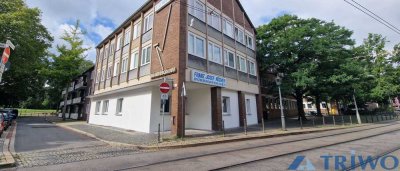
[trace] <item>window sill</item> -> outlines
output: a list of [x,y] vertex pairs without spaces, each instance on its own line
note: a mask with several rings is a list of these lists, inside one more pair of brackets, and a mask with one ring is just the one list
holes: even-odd
[[[163,114],[166,115],[170,116],[172,114],[168,113]],[[160,116],[163,116],[162,112],[160,112]]]
[[196,57],[203,59],[207,59],[204,57],[202,57],[194,54],[188,53],[188,54],[193,56]]
[[149,63],[141,64],[141,67],[145,66],[150,64],[150,61]]
[[120,114],[116,114],[116,116],[122,116],[122,113],[118,113]]
[[108,113],[104,113],[101,115],[108,115]]
[[222,114],[222,116],[231,116],[231,114]]

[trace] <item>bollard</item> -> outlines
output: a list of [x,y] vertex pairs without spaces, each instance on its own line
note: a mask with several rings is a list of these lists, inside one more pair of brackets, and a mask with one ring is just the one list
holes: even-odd
[[302,117],[301,119],[300,117],[300,124],[302,130],[303,128]]
[[246,118],[244,118],[244,127],[245,135],[247,135],[247,125]]
[[160,124],[158,124],[158,143],[162,142],[161,141],[160,127]]
[[264,134],[265,132],[265,126],[264,119],[262,119],[262,130]]
[[366,123],[369,123],[368,117],[364,117],[366,121]]
[[342,122],[342,126],[345,126],[344,117],[345,116],[341,115]]
[[386,116],[385,114],[385,119],[388,120],[387,114]]
[[313,127],[316,127],[315,122],[315,116],[313,116],[313,121],[312,119]]
[[382,114],[381,117],[381,121],[385,120],[384,119]]
[[377,122],[379,122],[379,118],[377,114],[376,116],[375,114]]
[[352,117],[353,116],[349,115],[350,125],[354,124],[352,122]]
[[325,125],[325,117],[323,115],[322,119],[324,127]]
[[224,121],[222,121],[222,125],[223,137],[225,137],[225,130]]
[[372,115],[371,116],[370,114],[372,123],[374,123],[374,119]]
[[334,127],[336,125],[335,118],[336,117],[332,116],[333,120]]

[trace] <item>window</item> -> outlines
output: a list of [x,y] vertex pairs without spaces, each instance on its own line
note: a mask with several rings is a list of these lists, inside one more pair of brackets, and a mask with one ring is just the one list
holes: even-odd
[[108,66],[107,73],[107,79],[110,79],[111,78],[112,70],[112,66]]
[[238,56],[239,62],[239,69],[242,73],[243,72],[247,73],[246,63],[246,59],[240,56]]
[[150,13],[152,14],[147,15],[144,20],[144,32],[146,32],[152,29],[153,27],[153,13]]
[[95,114],[100,114],[100,111],[101,101],[97,101],[99,102],[96,102],[96,107]]
[[138,66],[138,61],[139,55],[138,51],[134,51],[134,53],[133,51],[131,57],[130,70],[136,69]]
[[208,45],[208,57],[210,61],[215,62],[219,64],[222,64],[221,51],[221,47],[215,44],[210,42]]
[[109,55],[109,49],[108,45],[105,49],[104,54],[105,52],[104,58],[107,59]]
[[254,76],[256,76],[256,74],[255,63],[251,61],[248,61],[249,71],[250,74]]
[[326,103],[321,103],[322,107],[322,108],[326,109],[327,107]]
[[252,49],[254,50],[253,41],[253,40],[252,36],[246,35],[247,39],[247,46]]
[[237,41],[244,45],[245,43],[244,38],[244,34],[243,30],[239,29],[241,28],[235,27],[235,31],[236,39]]
[[224,19],[224,23],[223,30],[224,34],[225,34],[230,37],[233,38],[234,38],[233,30],[233,26],[232,22],[228,21],[229,20]]
[[101,81],[104,81],[105,79],[105,71],[106,70],[102,69],[101,74]]
[[102,114],[108,114],[109,102],[110,101],[106,100],[104,102],[103,100],[103,105]]
[[307,106],[310,110],[312,108],[312,104],[308,104]]
[[130,43],[130,37],[131,33],[130,29],[131,31],[130,27],[126,29],[125,33],[124,42],[124,46]]
[[151,44],[150,46],[144,47],[142,50],[141,62],[141,66],[142,66],[146,65],[150,63],[151,53]]
[[120,50],[122,43],[122,35],[118,36],[117,40],[117,44],[116,51]]
[[205,20],[205,4],[198,0],[189,0],[189,4],[188,6],[189,10],[189,14],[193,15],[195,17],[204,22]]
[[228,50],[225,50],[225,65],[231,67],[231,68],[235,68],[235,60],[234,53]]
[[123,98],[121,98],[117,100],[117,105],[116,114],[118,115],[122,115],[123,107]]
[[208,24],[212,27],[220,31],[221,29],[221,20],[220,15],[216,13],[216,12],[209,8],[208,9]]
[[[170,112],[170,95],[166,101],[165,99],[164,114],[169,114]],[[161,112],[163,112],[163,105],[161,102],[160,111]]]
[[128,62],[128,58],[127,57],[123,59],[122,60],[121,73],[126,73],[127,71]]
[[303,108],[306,109],[307,109],[307,108],[306,104],[303,104]]
[[198,57],[205,58],[205,40],[201,37],[195,35],[191,33],[189,33],[189,39],[188,46],[189,54],[191,54]]
[[228,97],[222,97],[222,104],[223,114],[230,114],[230,98]]
[[100,75],[101,73],[100,72],[102,71],[97,71],[96,79],[96,83],[99,83],[100,79]]
[[133,39],[135,39],[139,37],[140,35],[141,27],[141,23],[140,22],[134,25],[133,35]]
[[110,50],[109,54],[111,57],[114,53],[115,44],[113,42],[110,46],[109,50]]
[[119,62],[116,62],[115,64],[114,71],[114,75],[112,76],[117,76],[119,73]]
[[250,99],[246,99],[246,111],[247,115],[251,115],[251,103]]

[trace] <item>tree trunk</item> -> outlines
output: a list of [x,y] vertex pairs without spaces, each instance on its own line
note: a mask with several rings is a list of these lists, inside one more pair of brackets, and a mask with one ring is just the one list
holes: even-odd
[[335,100],[336,106],[338,113],[338,115],[343,115],[345,114],[342,114],[341,110],[340,109],[338,100]]
[[303,106],[303,94],[301,90],[295,90],[296,102],[297,102],[298,114],[298,120],[302,119],[303,120],[307,120],[305,116],[305,114]]
[[66,93],[65,91],[64,99],[64,103],[62,111],[62,120],[65,121],[66,119],[65,115],[66,111],[67,102],[68,94],[68,86],[69,88],[68,84],[65,89]]
[[319,94],[318,94],[314,97],[316,98],[316,102],[317,116],[322,116],[321,109],[321,105],[320,107],[321,102],[321,98]]

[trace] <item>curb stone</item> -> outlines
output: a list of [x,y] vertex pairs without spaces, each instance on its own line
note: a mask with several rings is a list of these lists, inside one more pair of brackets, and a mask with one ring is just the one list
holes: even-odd
[[12,131],[9,131],[5,138],[5,140],[3,146],[3,153],[5,158],[5,162],[0,163],[0,168],[8,168],[16,166],[16,162],[11,152],[10,153],[10,149],[14,149],[14,141],[12,140],[15,135],[17,123],[14,121],[12,125],[13,126],[11,130]]

